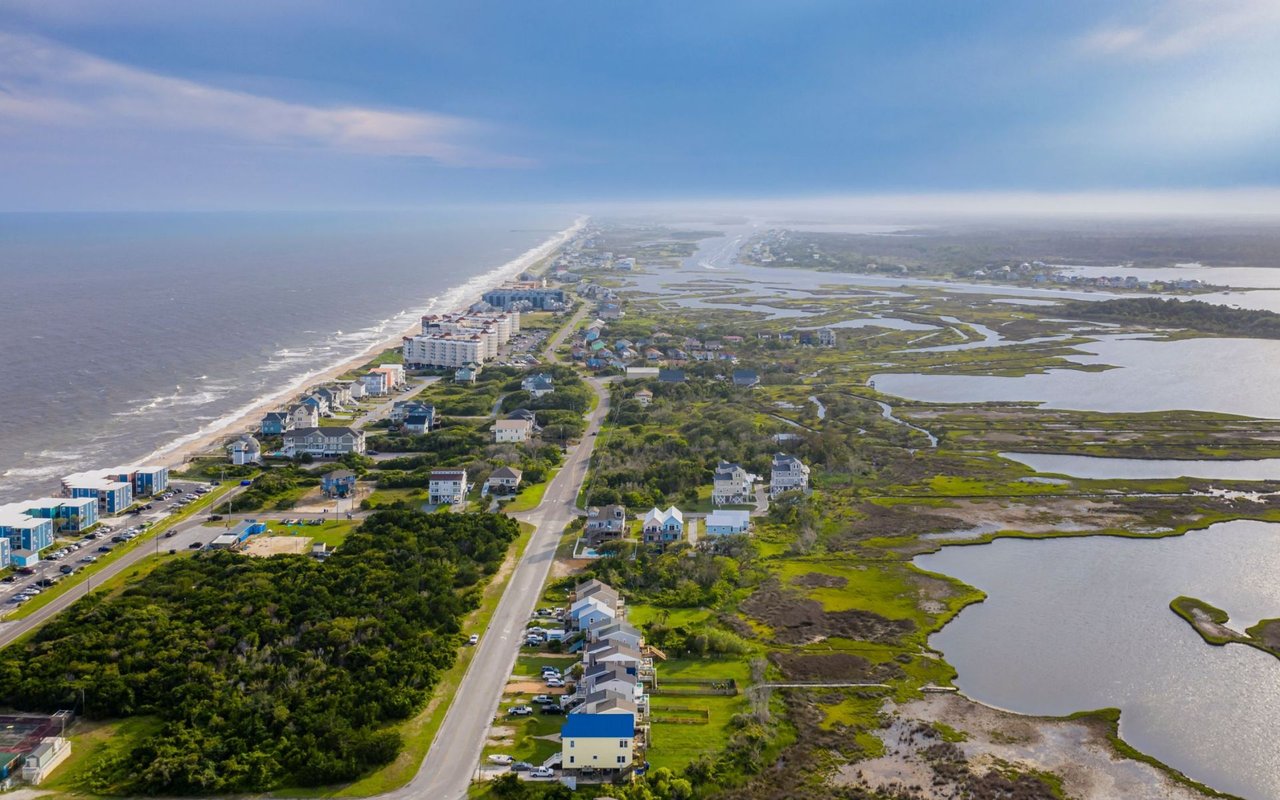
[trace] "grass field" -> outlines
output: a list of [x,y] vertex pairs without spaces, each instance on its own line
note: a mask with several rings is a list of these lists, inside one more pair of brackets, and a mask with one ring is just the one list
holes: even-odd
[[[729,696],[663,696],[660,692],[650,697],[650,708],[652,716],[663,716],[663,708],[698,709],[706,712],[708,724],[686,724],[666,722],[653,722],[650,732],[650,744],[646,757],[653,767],[667,767],[678,769],[705,754],[713,754],[724,748],[728,740],[733,716],[748,710],[745,695]],[[735,679],[741,688],[749,679],[749,667],[743,659],[674,660],[656,663],[659,687],[664,679],[679,678],[702,679]],[[664,716],[690,717],[696,716],[688,711],[671,711]]]

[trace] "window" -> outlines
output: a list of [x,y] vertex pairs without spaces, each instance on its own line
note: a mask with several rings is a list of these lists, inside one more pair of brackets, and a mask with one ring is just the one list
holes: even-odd
[[569,759],[569,761],[571,764],[575,763],[575,757],[571,755]]
[[574,748],[576,744],[576,740],[571,739],[570,741],[569,739],[569,744],[570,750]]
[[620,740],[618,746],[621,748],[626,748],[627,746],[627,740]]
[[621,764],[625,764],[626,760],[624,756],[618,756],[617,759],[617,763],[621,765]]

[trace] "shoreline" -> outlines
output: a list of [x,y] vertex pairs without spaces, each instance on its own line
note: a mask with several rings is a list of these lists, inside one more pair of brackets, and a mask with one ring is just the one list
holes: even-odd
[[[335,380],[339,376],[368,362],[370,358],[401,343],[403,337],[420,331],[420,315],[463,310],[478,300],[481,294],[493,284],[507,281],[553,254],[582,229],[590,218],[586,214],[576,218],[572,224],[511,260],[478,275],[429,299],[425,306],[413,314],[413,322],[384,339],[374,343],[360,353],[325,367],[321,367],[304,374],[279,391],[258,399],[193,432],[160,447],[145,456],[125,463],[156,465],[178,471],[196,456],[257,421],[266,413],[298,397],[310,386]],[[448,306],[438,310],[439,305]]]

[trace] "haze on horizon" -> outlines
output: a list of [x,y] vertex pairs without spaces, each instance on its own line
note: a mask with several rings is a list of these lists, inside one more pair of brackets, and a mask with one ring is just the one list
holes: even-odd
[[1209,3],[1196,0],[1090,0],[1059,4],[815,0],[608,4],[571,0],[556,3],[212,2],[0,0],[0,209],[13,211],[379,208],[530,202],[601,206],[709,199],[786,198],[791,207],[982,213],[1280,213],[1280,97],[1273,85],[1280,68],[1280,5],[1270,0]]

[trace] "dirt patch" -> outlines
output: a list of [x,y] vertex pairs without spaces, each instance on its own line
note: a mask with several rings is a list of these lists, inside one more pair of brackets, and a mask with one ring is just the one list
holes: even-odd
[[773,630],[776,641],[785,644],[807,644],[835,637],[882,643],[894,643],[904,634],[914,630],[914,623],[908,620],[892,620],[871,612],[856,610],[825,612],[820,602],[805,597],[793,591],[784,590],[775,578],[765,584],[739,606],[743,612]]
[[798,681],[848,681],[883,682],[901,675],[901,669],[892,663],[875,664],[860,656],[844,653],[818,654],[785,653],[775,652],[769,654],[769,660],[777,666],[786,679]]
[[850,520],[843,529],[828,536],[825,543],[829,549],[837,551],[851,550],[861,541],[869,538],[885,536],[904,536],[943,532],[968,527],[963,519],[948,515],[925,513],[920,507],[905,505],[887,507],[871,503],[864,503],[856,508],[856,517]]
[[805,588],[823,588],[842,589],[847,586],[848,580],[844,577],[815,572],[810,572],[792,579],[790,584]]
[[1280,620],[1265,620],[1249,631],[1265,646],[1274,650],[1280,651]]
[[1092,499],[1039,497],[1024,502],[976,500],[958,500],[948,512],[962,519],[962,524],[955,526],[960,529],[980,526],[993,526],[997,530],[1008,530],[1032,533],[1069,532],[1115,528],[1127,528],[1140,525],[1142,521],[1138,516],[1112,502]]
[[[876,733],[885,744],[885,755],[839,767],[833,782],[866,793],[934,800],[949,800],[956,797],[1048,798],[1047,787],[1035,778],[1035,773],[1051,772],[1061,778],[1064,795],[1081,800],[1201,800],[1202,795],[1171,780],[1164,772],[1145,763],[1116,757],[1106,737],[1105,725],[1099,721],[1032,718],[993,709],[957,695],[930,695],[901,707],[885,706],[890,722]],[[963,741],[946,741],[934,724],[939,723],[963,735]]]
[[311,551],[311,538],[303,536],[258,536],[248,540],[244,547],[244,553],[251,556],[266,557],[282,554],[305,554]]
[[544,682],[538,681],[514,681],[508,683],[503,690],[507,694],[545,694],[552,695],[563,694],[566,690],[562,688],[547,687]]

